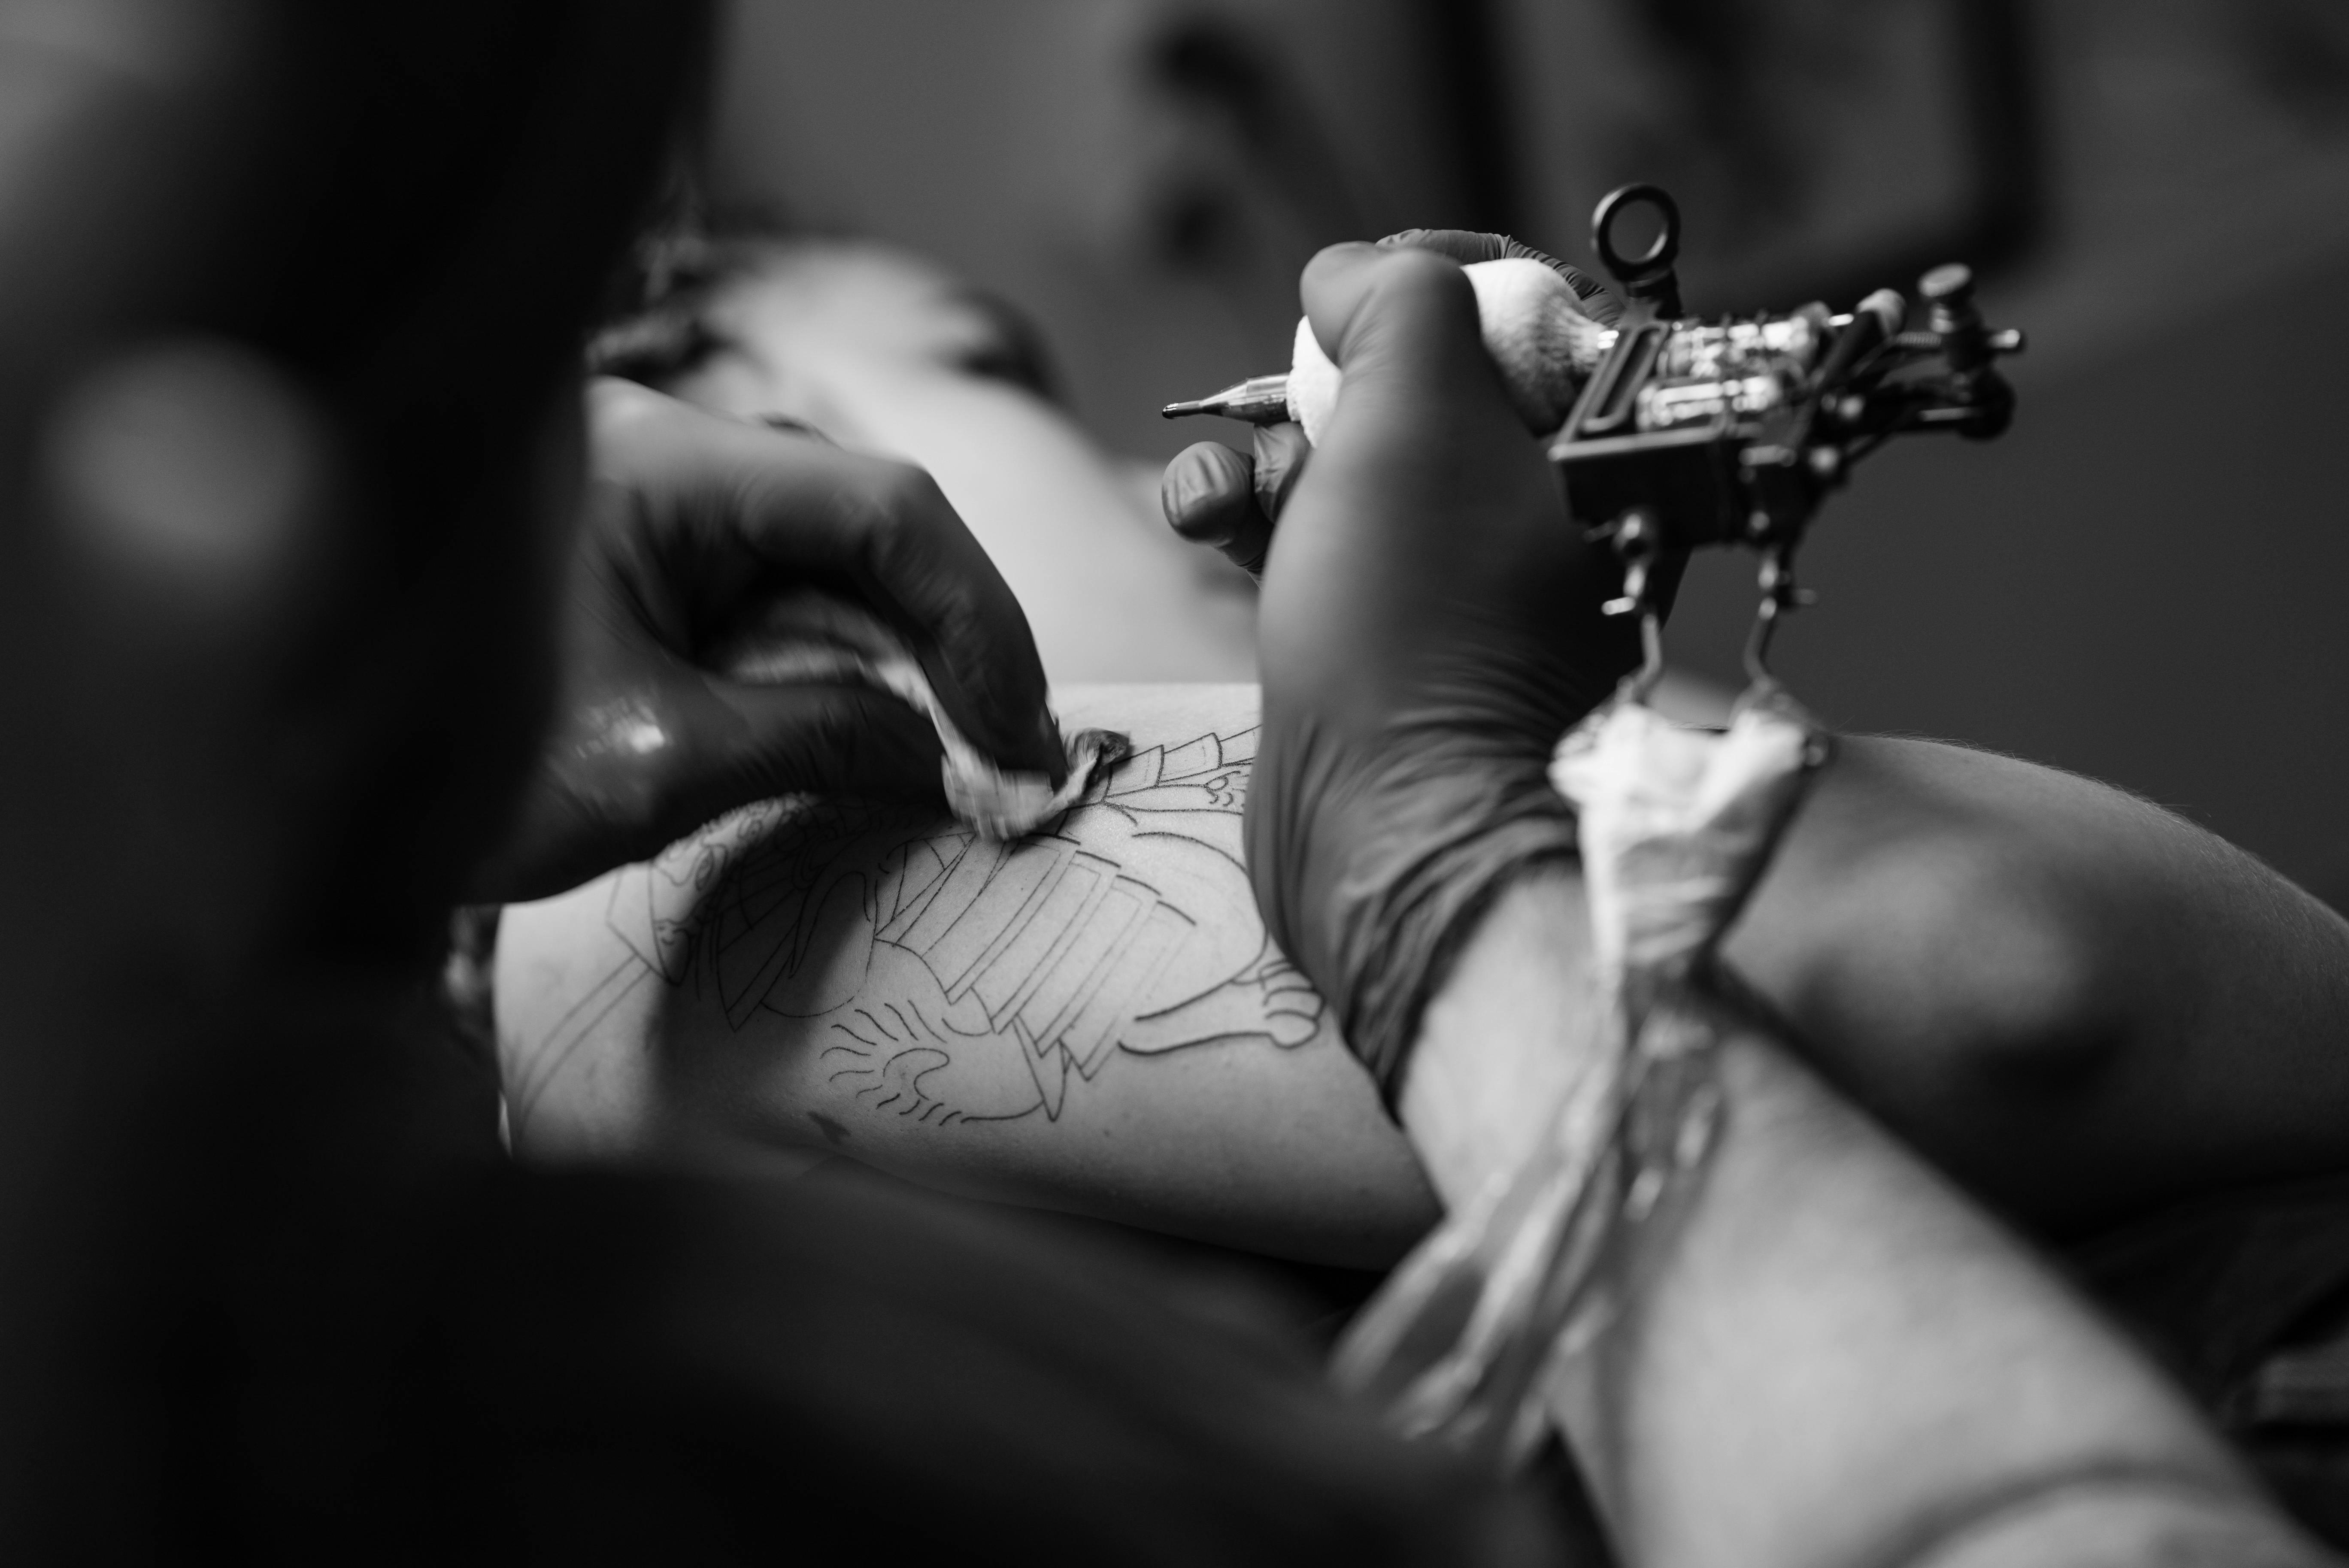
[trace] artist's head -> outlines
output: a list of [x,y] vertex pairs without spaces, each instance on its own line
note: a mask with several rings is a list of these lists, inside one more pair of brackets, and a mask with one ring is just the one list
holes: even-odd
[[0,132],[0,649],[13,753],[1,834],[17,872],[12,913],[144,926],[160,961],[231,968],[265,950],[371,959],[424,936],[502,811],[536,739],[548,691],[547,607],[577,475],[579,352],[600,293],[657,180],[705,41],[702,7],[672,0],[16,0],[0,6],[0,63],[12,108]]

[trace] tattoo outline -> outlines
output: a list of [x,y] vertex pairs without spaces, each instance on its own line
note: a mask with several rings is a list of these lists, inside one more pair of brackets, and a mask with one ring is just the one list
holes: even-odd
[[783,799],[739,810],[613,881],[604,921],[635,962],[633,975],[609,979],[556,1026],[519,1087],[526,1109],[551,1081],[569,1049],[625,992],[652,978],[692,996],[735,1035],[792,1020],[805,1026],[796,1048],[816,1050],[827,1079],[865,1108],[934,1126],[1061,1117],[1070,1099],[1120,1054],[1156,1056],[1216,1042],[1251,1040],[1294,1049],[1324,1029],[1325,1005],[1264,934],[1246,875],[1239,828],[1257,731],[1253,727],[1141,750],[1102,776],[1065,815],[1022,841],[992,842],[921,809]]

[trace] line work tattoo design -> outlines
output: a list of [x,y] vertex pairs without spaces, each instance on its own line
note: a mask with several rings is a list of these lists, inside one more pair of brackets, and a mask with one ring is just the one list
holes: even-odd
[[614,880],[605,921],[636,962],[597,986],[552,1031],[519,1087],[525,1113],[569,1053],[625,994],[652,976],[716,1006],[735,1034],[804,1020],[795,1048],[817,1051],[827,1079],[866,1107],[936,1126],[1041,1116],[1050,1120],[1120,1052],[1159,1054],[1215,1042],[1253,1039],[1291,1049],[1323,1027],[1324,1003],[1265,936],[1243,866],[1240,818],[1257,734],[1253,728],[1141,751],[1101,779],[1061,819],[1018,842],[992,843],[926,810],[782,799],[738,811]]

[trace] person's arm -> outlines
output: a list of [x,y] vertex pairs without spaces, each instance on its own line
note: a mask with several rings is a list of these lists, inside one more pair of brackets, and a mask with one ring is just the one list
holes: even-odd
[[720,821],[658,857],[562,897],[506,911],[498,945],[497,1001],[511,1130],[523,1153],[800,1159],[836,1152],[936,1186],[1081,1212],[1294,1256],[1361,1265],[1391,1263],[1435,1216],[1434,1202],[1407,1145],[1338,1038],[1326,1005],[1268,941],[1242,867],[1240,829],[1257,722],[1253,687],[1085,687],[1061,694],[1064,722],[1126,730],[1137,752],[1053,830],[1012,845],[988,842],[928,808],[773,803]]
[[[1683,1226],[1644,1267],[1594,1357],[1601,1370],[1560,1411],[1619,1549],[1629,1564],[1840,1565],[2300,1564],[2326,1560],[2272,1510],[2173,1388],[2012,1238],[1755,1027],[1733,1024],[1723,1068],[1727,1103],[1722,1140]],[[1578,876],[1564,867],[1516,882],[1478,925],[1432,1000],[1402,1088],[1401,1114],[1440,1192],[1455,1203],[1522,1159],[1549,1104],[1590,1057],[1587,912]]]
[[1787,1018],[1806,1063],[1970,1191],[2049,1240],[2082,1234],[2201,1192],[2341,1171],[2349,1095],[2349,923],[2259,861],[2178,815],[2102,783],[2018,758],[1921,739],[1843,739],[1725,948],[1729,962]]

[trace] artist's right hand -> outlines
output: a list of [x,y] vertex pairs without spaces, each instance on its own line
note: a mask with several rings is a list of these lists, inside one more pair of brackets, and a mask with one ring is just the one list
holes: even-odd
[[1265,562],[1259,635],[1265,723],[1248,804],[1247,847],[1257,899],[1276,940],[1335,1004],[1350,1043],[1390,1086],[1443,958],[1502,880],[1531,861],[1572,852],[1572,821],[1545,776],[1554,742],[1639,662],[1637,627],[1599,613],[1621,582],[1612,553],[1569,521],[1557,479],[1516,415],[1480,338],[1475,298],[1456,260],[1422,249],[1353,245],[1325,250],[1305,272],[1301,294],[1315,334],[1345,377],[1324,438],[1288,496]]
[[[1161,481],[1161,505],[1169,525],[1185,541],[1216,549],[1252,577],[1260,580],[1275,525],[1311,452],[1301,427],[1290,421],[1256,428],[1247,454],[1214,441],[1195,443],[1170,463]],[[1516,258],[1538,261],[1562,275],[1582,303],[1584,314],[1602,324],[1612,324],[1620,314],[1620,304],[1581,271],[1504,234],[1458,230],[1413,229],[1380,240],[1381,249],[1423,249],[1465,264]]]
[[887,693],[847,684],[767,684],[733,678],[711,665],[710,651],[753,621],[773,593],[809,583],[860,599],[906,639],[958,727],[1005,766],[1060,778],[1067,767],[1048,707],[1042,668],[1021,608],[985,552],[926,475],[905,465],[846,451],[815,437],[724,419],[632,383],[604,378],[589,388],[589,489],[565,586],[554,721],[506,841],[476,878],[473,897],[502,902],[545,896],[653,852],[726,810],[776,794],[804,791],[940,800],[939,745],[928,720]]

